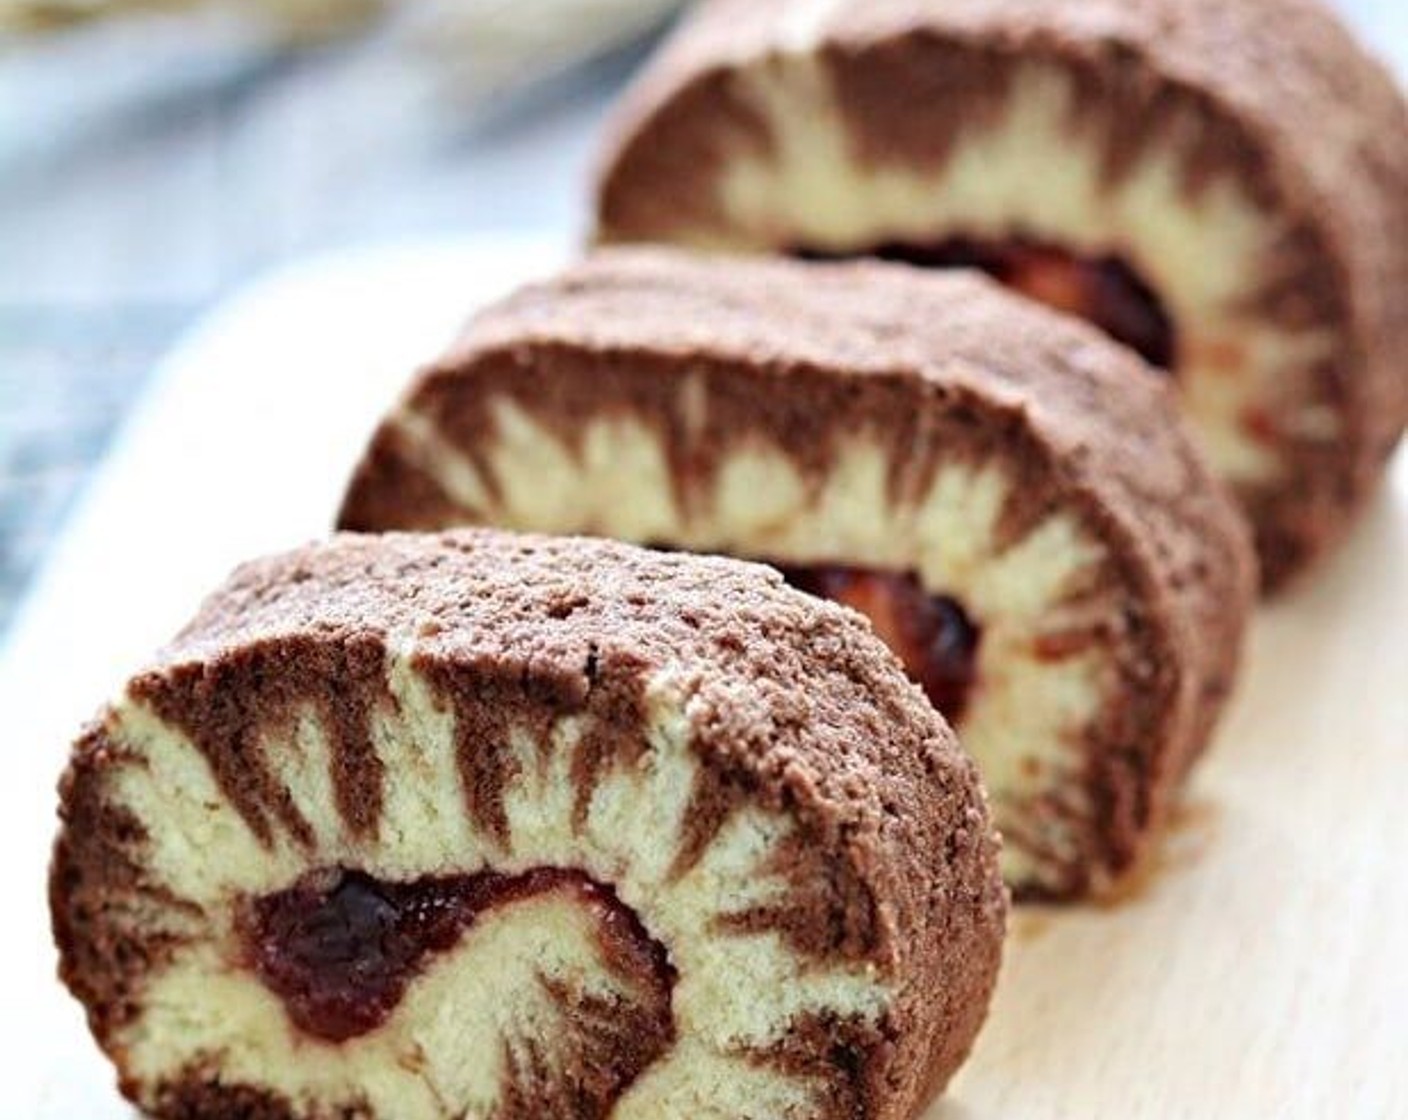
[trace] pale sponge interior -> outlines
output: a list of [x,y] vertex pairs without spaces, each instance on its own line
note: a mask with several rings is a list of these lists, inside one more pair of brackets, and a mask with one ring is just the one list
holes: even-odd
[[[504,396],[490,402],[495,432],[476,449],[498,484],[487,486],[473,463],[443,439],[418,440],[430,421],[410,410],[392,417],[416,466],[462,504],[462,520],[530,531],[594,534],[796,564],[831,563],[917,573],[927,590],[958,598],[983,627],[976,689],[958,731],[980,765],[999,829],[1007,835],[1002,868],[1009,881],[1061,886],[1059,864],[1086,862],[1097,811],[1085,791],[1088,739],[1119,681],[1109,646],[1064,642],[1061,636],[1115,622],[1122,603],[1091,593],[1109,550],[1073,510],[1053,509],[1016,540],[1006,539],[1000,522],[1015,484],[1002,460],[941,462],[922,493],[897,498],[888,485],[897,452],[881,435],[861,432],[840,442],[821,483],[808,481],[784,449],[757,436],[728,450],[701,500],[681,504],[659,428],[624,415],[582,416],[570,442],[519,403]],[[704,397],[682,382],[680,392],[702,409]]]
[[672,240],[711,250],[749,251],[802,248],[845,254],[889,243],[930,244],[954,235],[1001,240],[1016,235],[1094,256],[1118,252],[1156,292],[1178,329],[1180,384],[1200,442],[1220,474],[1241,485],[1275,484],[1287,468],[1276,443],[1259,435],[1260,425],[1273,416],[1277,431],[1298,440],[1331,444],[1343,435],[1340,414],[1313,383],[1313,371],[1335,357],[1342,343],[1334,330],[1269,321],[1253,300],[1281,259],[1293,233],[1286,218],[1260,205],[1244,182],[1229,174],[1217,175],[1195,192],[1188,189],[1190,142],[1203,124],[1193,116],[1168,131],[1168,143],[1146,145],[1124,174],[1109,176],[1108,138],[1083,121],[1072,76],[1057,64],[1031,59],[1018,67],[1002,112],[975,114],[940,161],[917,161],[900,151],[859,157],[855,123],[842,111],[829,70],[809,51],[824,18],[804,18],[802,6],[789,34],[789,50],[739,68],[731,78],[735,91],[761,118],[773,142],[762,146],[748,136],[710,138],[724,159],[699,161],[699,175],[711,174],[716,216],[705,225],[668,230]]
[[[668,952],[678,976],[672,999],[676,1041],[620,1098],[612,1115],[627,1120],[670,1116],[809,1117],[826,1089],[819,1074],[790,1072],[757,1058],[785,1037],[796,1016],[816,1014],[877,1025],[895,997],[884,975],[872,964],[802,958],[774,932],[741,932],[719,921],[758,903],[785,900],[789,885],[776,871],[778,848],[797,827],[789,817],[746,804],[735,811],[687,872],[674,874],[685,810],[702,766],[692,744],[687,686],[662,678],[652,686],[638,761],[614,760],[596,788],[583,823],[574,828],[571,752],[589,717],[558,720],[544,742],[518,727],[504,748],[514,756],[504,802],[509,829],[503,842],[481,832],[468,814],[455,759],[455,718],[404,654],[387,664],[394,702],[379,709],[372,738],[388,774],[379,841],[350,837],[332,800],[329,737],[311,709],[288,734],[262,743],[264,757],[316,835],[318,865],[350,867],[393,882],[488,869],[509,873],[540,867],[575,868],[612,887]],[[491,1116],[501,1096],[506,1062],[555,1064],[570,1057],[557,1051],[572,1037],[549,990],[554,986],[599,1002],[638,1000],[605,963],[586,909],[558,896],[529,899],[482,916],[453,949],[434,958],[380,1029],[337,1045],[299,1033],[279,1001],[242,962],[234,920],[238,899],[284,890],[309,869],[310,855],[290,836],[277,831],[272,849],[261,844],[217,786],[202,754],[185,735],[140,703],[124,699],[108,718],[106,731],[125,754],[108,779],[108,797],[132,813],[146,830],[150,876],[186,905],[178,917],[185,940],[168,966],[148,977],[141,995],[142,1013],[116,1037],[132,1076],[149,1091],[191,1069],[218,1071],[220,1082],[272,1090],[313,1119],[334,1106],[366,1105],[377,1115],[419,1120]]]

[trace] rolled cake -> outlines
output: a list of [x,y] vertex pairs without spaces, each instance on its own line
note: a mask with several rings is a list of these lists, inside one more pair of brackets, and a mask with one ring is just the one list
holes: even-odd
[[694,1120],[912,1117],[964,1059],[984,1015],[999,959],[1005,904],[986,807],[972,763],[891,656],[855,615],[787,588],[773,571],[731,561],[659,554],[607,542],[557,541],[473,531],[436,537],[341,538],[240,569],[163,656],[82,734],[65,781],[50,896],[63,973],[132,1101],[168,1120]]
[[1170,373],[1203,448],[1253,520],[1265,585],[1277,587],[1340,536],[1379,478],[1408,415],[1408,110],[1393,81],[1321,6],[1305,0],[705,0],[627,100],[605,160],[598,207],[601,239],[676,241],[703,248],[832,256],[876,255],[926,266],[977,266],[1035,298],[1087,317]]
[[1252,589],[1252,560],[1241,522],[1180,430],[1161,379],[1092,328],[1011,295],[976,274],[931,274],[891,265],[697,258],[664,250],[610,250],[480,316],[452,352],[421,375],[378,431],[344,499],[343,528],[378,530],[487,523],[513,528],[594,534],[772,562],[797,586],[863,610],[954,724],[981,767],[1004,835],[1004,871],[1018,894],[1066,897],[1113,888],[1143,856],[1186,769],[1205,743],[1233,676]]

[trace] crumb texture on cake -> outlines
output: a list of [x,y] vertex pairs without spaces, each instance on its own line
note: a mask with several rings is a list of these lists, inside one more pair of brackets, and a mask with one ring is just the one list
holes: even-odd
[[[64,973],[133,1100],[158,1117],[457,1120],[462,1117],[911,1117],[965,1057],[986,1009],[998,961],[1005,907],[987,811],[972,765],[883,648],[852,615],[789,590],[765,568],[593,543],[470,531],[442,536],[349,536],[242,568],[167,651],[85,732],[65,781],[51,896]],[[386,1014],[329,1037],[309,1030],[251,962],[250,918],[352,874],[364,899],[305,923],[334,962],[356,914],[427,882],[497,883],[500,897],[420,963]]]
[[1065,897],[1108,888],[1140,860],[1180,777],[1205,744],[1233,676],[1253,578],[1244,530],[1170,417],[1165,387],[1093,330],[1024,303],[977,277],[915,272],[881,264],[806,265],[777,261],[708,261],[661,250],[610,250],[482,315],[446,357],[425,371],[378,431],[345,497],[343,527],[369,531],[484,523],[528,531],[584,533],[799,566],[836,564],[883,573],[912,573],[930,594],[949,596],[981,625],[976,682],[958,725],[965,745],[980,762],[1005,843],[1002,863],[1009,882],[1022,893]]
[[1408,348],[1408,319],[1397,311],[1408,292],[1408,108],[1393,80],[1315,0],[1096,0],[1082,3],[964,0],[937,5],[908,0],[748,3],[712,0],[687,21],[627,98],[602,163],[598,220],[601,239],[672,241],[705,249],[863,254],[883,246],[925,249],[950,238],[1035,240],[1095,259],[1115,254],[1148,284],[1178,330],[1177,378],[1200,445],[1252,515],[1267,585],[1277,586],[1338,537],[1375,484],[1408,419],[1408,384],[1398,356]]

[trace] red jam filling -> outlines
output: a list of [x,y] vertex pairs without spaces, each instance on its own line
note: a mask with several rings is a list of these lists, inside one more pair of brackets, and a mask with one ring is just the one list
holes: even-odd
[[1121,256],[1113,254],[1091,257],[1076,255],[1056,246],[1024,238],[990,240],[956,237],[932,243],[891,242],[881,244],[864,253],[845,254],[804,251],[796,254],[813,260],[865,255],[927,268],[976,268],[1029,297],[1093,323],[1161,369],[1173,370],[1178,356],[1174,325],[1157,294]]
[[408,985],[434,955],[451,950],[482,913],[544,894],[563,894],[593,911],[607,962],[642,976],[667,1002],[676,977],[665,948],[651,937],[634,912],[617,898],[613,890],[574,870],[546,868],[511,876],[489,872],[400,883],[379,881],[357,871],[335,870],[310,873],[291,888],[251,901],[243,925],[248,963],[266,986],[281,998],[294,1024],[309,1035],[337,1043],[363,1035],[382,1025],[401,1000]]
[[921,685],[933,705],[956,725],[963,717],[978,676],[977,661],[982,632],[955,598],[927,594],[913,574],[896,574],[839,566],[780,566],[786,580],[801,591],[850,606],[868,617],[877,633],[900,658],[911,678]]

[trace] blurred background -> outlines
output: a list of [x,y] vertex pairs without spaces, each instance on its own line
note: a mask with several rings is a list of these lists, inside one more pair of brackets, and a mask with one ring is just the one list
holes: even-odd
[[[612,98],[681,5],[682,0],[0,0],[0,637],[29,576],[157,359],[191,320],[239,284],[296,256],[357,244],[507,230],[571,239],[581,231],[599,125]],[[1402,67],[1408,48],[1408,0],[1337,0],[1368,41]]]
[[30,574],[158,357],[196,316],[241,283],[296,256],[356,244],[507,229],[575,238],[584,219],[597,128],[610,101],[681,3],[670,0],[0,0],[0,637]]

